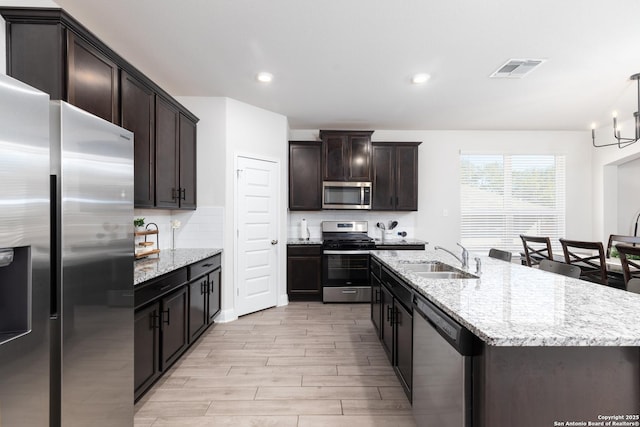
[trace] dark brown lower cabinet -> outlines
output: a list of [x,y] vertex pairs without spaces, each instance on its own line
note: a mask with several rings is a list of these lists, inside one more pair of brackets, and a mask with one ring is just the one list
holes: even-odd
[[384,349],[391,363],[393,363],[393,325],[392,321],[393,301],[393,296],[385,286],[381,286],[381,297],[382,317],[381,340]]
[[321,245],[287,245],[287,289],[289,300],[322,300],[322,295],[321,277],[322,273],[322,249]]
[[394,304],[394,320],[396,351],[396,360],[394,367],[404,389],[410,393],[412,386],[412,361],[413,339],[413,320],[411,312],[396,301]]
[[136,311],[134,319],[134,332],[135,336],[134,345],[134,387],[136,400],[160,375],[160,331],[159,327],[160,311],[160,302],[156,302],[145,308]]
[[214,317],[221,311],[221,255],[216,255],[135,286],[135,298],[134,377],[134,396],[137,401],[167,369],[180,358],[186,349],[196,341],[213,322]]
[[189,344],[187,328],[188,324],[188,291],[187,287],[182,287],[177,291],[161,299],[161,330],[162,334],[161,339],[161,355],[162,359],[161,368],[163,371],[179,358]]
[[169,366],[176,361],[188,346],[187,326],[188,322],[188,296],[187,287],[179,286],[177,290],[135,311],[134,320],[134,396],[136,400],[156,381]]
[[218,268],[209,274],[209,280],[208,295],[207,304],[208,324],[213,323],[215,316],[220,312],[221,308],[221,268]]
[[206,329],[208,317],[207,313],[208,285],[208,276],[205,276],[189,283],[189,340],[190,342],[194,340]]
[[380,337],[382,324],[381,307],[382,298],[381,295],[381,283],[378,277],[372,271],[370,276],[371,284],[372,299],[371,304],[371,319],[376,332],[377,336]]
[[221,303],[220,299],[221,269],[218,261],[216,269],[205,275],[189,283],[189,341],[194,342],[206,329],[213,321],[214,317],[219,313]]
[[[372,258],[371,267],[372,301],[372,321],[378,330],[379,337],[384,350],[409,400],[411,401],[412,392],[413,336],[412,292],[409,286],[405,284],[397,277],[384,268],[380,268],[379,264]],[[381,323],[378,328],[377,322]]]

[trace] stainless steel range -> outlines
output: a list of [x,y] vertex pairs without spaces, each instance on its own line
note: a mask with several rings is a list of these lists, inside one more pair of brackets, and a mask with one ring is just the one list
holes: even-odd
[[323,250],[323,267],[322,272],[323,302],[371,302],[371,289],[369,279],[369,249],[375,249],[374,240],[367,235],[368,223],[364,221],[323,221],[322,226]]

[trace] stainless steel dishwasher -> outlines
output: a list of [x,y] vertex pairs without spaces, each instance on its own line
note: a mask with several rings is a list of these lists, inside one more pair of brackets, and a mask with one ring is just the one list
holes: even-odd
[[429,301],[415,294],[414,298],[413,353],[413,393],[412,412],[418,427],[472,427],[472,357],[478,348],[478,338]]

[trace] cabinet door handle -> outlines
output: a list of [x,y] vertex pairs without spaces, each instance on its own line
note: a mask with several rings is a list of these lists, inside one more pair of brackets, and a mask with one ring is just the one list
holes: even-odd
[[[164,323],[168,325],[170,325],[170,308],[168,308],[166,309],[168,310],[160,312],[162,313],[163,320],[162,318],[162,323]],[[164,319],[164,315],[166,312],[166,320]]]
[[151,329],[160,329],[160,328],[159,320],[160,316],[154,312],[151,313],[150,314],[150,325]]
[[387,322],[391,322],[391,311],[392,307],[391,306],[387,306],[387,318],[386,320]]
[[214,292],[214,282],[210,281],[206,284],[208,285],[208,290],[209,294],[213,294]]
[[176,189],[174,188],[172,188],[172,200],[174,200],[178,198]]
[[208,293],[208,283],[207,281],[203,281],[202,283],[201,281],[201,295]]
[[180,191],[180,196],[181,194],[180,198],[183,200],[186,200],[186,190],[185,188],[181,188]]

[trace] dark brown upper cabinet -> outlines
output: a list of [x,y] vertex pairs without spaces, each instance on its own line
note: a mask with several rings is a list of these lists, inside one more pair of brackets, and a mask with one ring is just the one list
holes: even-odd
[[155,201],[155,95],[153,90],[126,72],[122,72],[120,85],[121,89],[121,125],[134,133],[134,205],[139,208],[153,208]]
[[371,181],[371,136],[374,131],[350,131],[320,130],[320,137],[322,141],[324,165],[322,177],[324,181]]
[[95,37],[86,30],[76,32],[71,29],[76,22],[60,9],[2,8],[0,12],[7,22],[7,74],[47,93],[54,99],[64,100],[97,116],[119,125],[118,80],[119,67],[106,50],[101,49],[101,43],[94,43]]
[[180,112],[179,119],[179,187],[180,191],[179,200],[180,209],[196,209],[196,184],[197,180],[196,171],[196,124]]
[[373,142],[372,147],[372,167],[373,171],[372,184],[372,210],[416,211],[418,207],[418,146],[421,142]]
[[172,209],[196,209],[196,125],[182,114],[172,105],[162,98],[156,97],[156,155],[155,159],[156,165],[156,207]]
[[156,100],[156,127],[155,131],[156,139],[156,206],[161,208],[174,209],[179,208],[180,195],[179,180],[179,111],[165,100],[158,97]]
[[[147,77],[106,45],[86,28],[62,9],[40,8],[0,7],[0,14],[6,20],[7,74],[49,94],[52,100],[63,100],[134,132],[134,206],[140,208],[196,209],[196,125],[199,119]],[[158,100],[163,104],[158,107]]]
[[320,210],[322,206],[322,143],[317,141],[290,141],[289,146],[289,210]]
[[71,32],[67,32],[68,54],[68,102],[86,111],[113,123],[119,124],[118,109],[118,67],[115,63],[79,37]]

